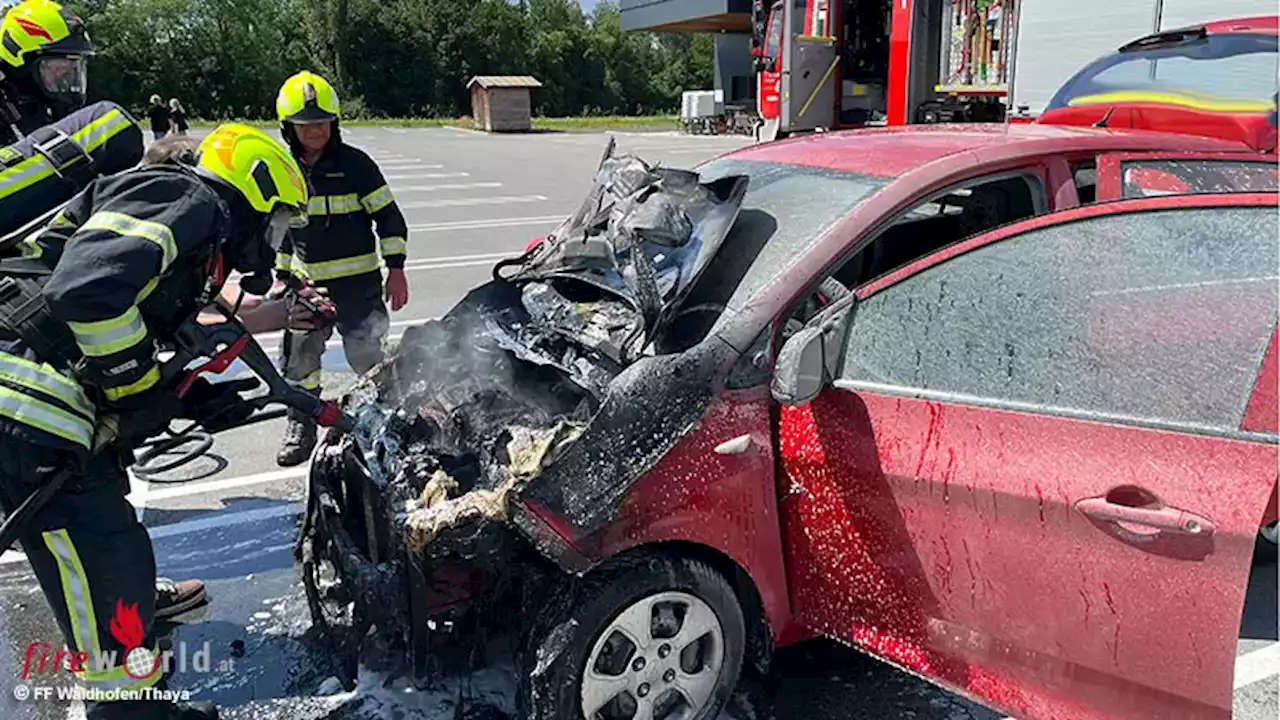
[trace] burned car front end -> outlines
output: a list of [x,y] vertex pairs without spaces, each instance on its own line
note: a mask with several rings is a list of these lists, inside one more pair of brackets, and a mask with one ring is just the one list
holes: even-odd
[[492,633],[521,634],[529,608],[549,600],[559,576],[585,572],[593,562],[577,543],[613,522],[635,482],[656,464],[701,417],[714,398],[712,378],[738,354],[723,343],[703,342],[710,321],[687,322],[689,297],[737,218],[748,180],[739,174],[704,183],[694,172],[651,167],[633,156],[615,156],[610,145],[585,204],[540,245],[495,267],[492,280],[468,293],[446,316],[407,331],[396,354],[360,381],[343,402],[358,421],[353,434],[328,434],[313,457],[306,514],[298,549],[313,620],[352,660],[372,643],[386,650],[386,658],[409,658],[414,677],[428,678],[445,658],[474,658]]

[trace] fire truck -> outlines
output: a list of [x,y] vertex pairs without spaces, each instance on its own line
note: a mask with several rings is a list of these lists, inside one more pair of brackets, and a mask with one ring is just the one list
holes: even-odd
[[1140,36],[1223,17],[1275,14],[1275,0],[1223,0],[1210,4],[1197,0],[752,0],[752,48],[757,76],[758,141],[766,141],[798,133],[880,125],[902,125],[914,123],[1032,121],[1075,70]]

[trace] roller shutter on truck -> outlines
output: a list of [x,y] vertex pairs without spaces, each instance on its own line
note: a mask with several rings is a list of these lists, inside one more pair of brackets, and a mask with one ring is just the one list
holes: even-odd
[[1020,24],[1016,37],[1016,57],[1011,106],[1015,110],[1025,105],[1033,115],[1042,112],[1056,90],[1078,70],[1095,59],[1115,51],[1124,44],[1160,29],[1165,30],[1217,20],[1276,14],[1275,0],[1089,0],[1020,0]]

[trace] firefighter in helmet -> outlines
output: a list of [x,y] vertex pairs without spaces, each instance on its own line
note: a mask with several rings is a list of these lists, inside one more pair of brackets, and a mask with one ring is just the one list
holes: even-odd
[[[71,477],[31,519],[18,536],[70,649],[96,659],[115,653],[118,665],[103,671],[90,662],[76,677],[91,689],[124,691],[163,686],[163,663],[136,662],[138,650],[155,653],[155,562],[150,539],[125,497],[124,456],[177,418],[192,419],[214,432],[245,419],[253,409],[239,394],[250,388],[239,381],[215,384],[200,379],[180,398],[176,389],[183,376],[162,373],[157,347],[212,299],[227,269],[242,272],[241,286],[263,294],[272,282],[274,256],[291,224],[305,223],[308,189],[297,162],[280,142],[244,125],[223,125],[201,143],[195,168],[181,163],[156,163],[99,179],[60,210],[52,222],[24,240],[21,256],[0,259],[0,504],[10,513],[56,472],[71,471]],[[128,700],[86,703],[88,720],[192,720],[218,717],[213,706],[175,704],[119,693]],[[118,427],[115,441],[103,447],[101,428]]]
[[19,133],[24,136],[83,107],[87,90],[87,61],[95,52],[81,19],[69,9],[51,0],[26,0],[8,10],[0,29],[0,69],[3,73],[0,89],[4,97],[0,111],[10,132],[18,131],[5,144],[17,141]]
[[[342,338],[348,364],[359,374],[367,371],[383,359],[383,342],[389,329],[387,303],[396,312],[408,301],[408,286],[404,271],[407,249],[405,220],[378,166],[365,152],[342,141],[339,128],[340,106],[336,90],[323,78],[306,70],[289,78],[280,89],[276,104],[282,135],[308,176],[312,192],[309,209],[312,220],[305,228],[292,231],[276,262],[278,277],[291,285],[308,280],[326,288],[337,309],[336,326]],[[289,331],[283,345],[285,379],[310,392],[320,394],[321,361],[332,327],[308,332]],[[277,461],[282,467],[304,463],[316,444],[317,430],[314,419],[292,411]]]

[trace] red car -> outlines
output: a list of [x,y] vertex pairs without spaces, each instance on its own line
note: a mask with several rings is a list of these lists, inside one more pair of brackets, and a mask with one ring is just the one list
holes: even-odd
[[[826,635],[1017,717],[1115,720],[1138,717],[1229,718],[1238,627],[1258,528],[1276,516],[1277,447],[1277,180],[1275,159],[1226,140],[1161,133],[1028,125],[862,129],[737,150],[698,168],[699,179],[731,198],[736,177],[749,179],[733,228],[720,244],[695,230],[688,238],[707,254],[650,351],[611,381],[605,399],[568,450],[501,495],[487,525],[474,491],[446,501],[468,544],[440,548],[439,524],[412,531],[408,554],[386,535],[405,502],[371,466],[414,451],[386,442],[371,450],[331,436],[316,452],[306,558],[327,558],[356,587],[409,566],[408,580],[346,595],[366,619],[383,606],[409,608],[408,648],[423,673],[445,626],[510,630],[520,639],[524,709],[534,719],[714,718],[746,665],[763,666],[776,647]],[[599,279],[622,245],[575,255]],[[446,484],[457,462],[432,474],[421,502]],[[566,252],[571,240],[553,235],[542,255]],[[652,254],[660,260],[678,252],[668,243]]]
[[1208,136],[1240,141],[1261,152],[1275,152],[1277,143],[1277,48],[1280,18],[1269,16],[1220,21],[1157,33],[1134,41],[1082,68],[1057,91],[1037,123],[1085,126],[1100,124],[1114,128],[1137,128]]

